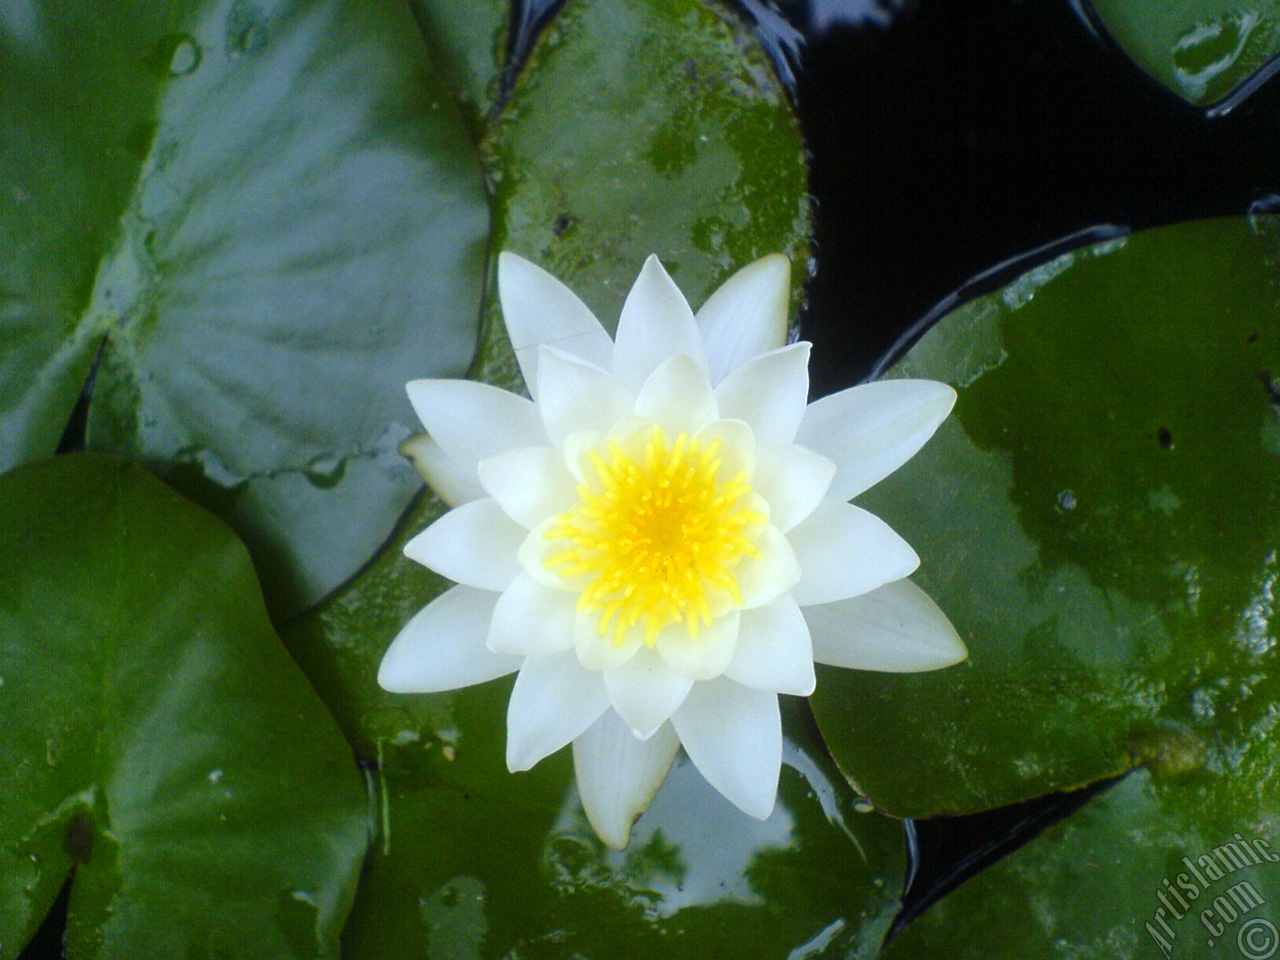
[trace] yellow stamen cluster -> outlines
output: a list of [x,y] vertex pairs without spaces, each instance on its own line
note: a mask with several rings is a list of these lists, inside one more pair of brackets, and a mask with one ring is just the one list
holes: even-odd
[[705,445],[681,432],[672,445],[656,425],[638,462],[612,442],[606,457],[594,452],[589,457],[600,484],[578,485],[579,504],[557,517],[545,535],[548,540],[565,540],[571,545],[547,558],[546,566],[566,578],[586,576],[590,578],[577,603],[578,611],[599,611],[598,633],[620,644],[627,631],[643,620],[646,643],[652,647],[661,629],[682,621],[693,639],[713,618],[711,598],[718,590],[736,604],[743,602],[734,568],[743,557],[761,558],[749,528],[764,524],[768,518],[742,502],[752,493],[746,472],[720,482],[720,440]]

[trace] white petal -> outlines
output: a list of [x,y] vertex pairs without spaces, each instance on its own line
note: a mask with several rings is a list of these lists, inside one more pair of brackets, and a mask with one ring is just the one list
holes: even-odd
[[439,596],[417,614],[402,628],[383,657],[378,674],[379,685],[392,693],[423,693],[444,691],[479,683],[511,673],[521,666],[521,658],[495,654],[486,647],[484,639],[498,594],[457,585]]
[[725,676],[747,686],[772,692],[808,696],[815,688],[814,658],[809,628],[804,616],[792,598],[786,595],[768,606],[756,610],[744,611],[736,651],[725,672]]
[[660,633],[656,642],[656,649],[663,661],[675,671],[696,681],[711,680],[721,675],[733,657],[739,634],[740,615],[736,609],[712,619],[711,624],[701,624],[695,640],[683,624],[669,626]]
[[779,708],[776,694],[743,686],[724,678],[698,684],[672,718],[672,723],[690,758],[710,784],[744,812],[759,819],[767,819],[774,807],[781,761],[782,740]]
[[835,462],[838,470],[829,495],[836,500],[848,500],[867,489],[901,466],[919,450],[945,419],[954,405],[956,393],[949,385],[933,381],[903,379],[880,381],[853,387],[824,398],[807,407],[795,442],[816,450]]
[[686,300],[655,256],[650,256],[646,261],[624,304],[619,321],[611,371],[627,388],[636,391],[663,360],[676,355],[688,355],[701,365],[706,363],[700,332]]
[[613,342],[595,316],[569,288],[547,272],[515,254],[504,252],[498,258],[498,290],[507,332],[531,395],[537,397],[539,356],[538,348],[544,345],[553,346],[605,369],[612,364]]
[[637,740],[615,711],[609,710],[596,721],[594,725],[573,741],[573,752],[578,790],[589,821],[601,840],[612,849],[621,850],[627,846],[633,823],[649,806],[665,779],[680,746],[679,740],[670,724],[664,724],[649,740]]
[[670,669],[654,650],[644,647],[636,652],[627,662],[602,672],[610,702],[636,736],[645,739],[652,735],[683,702],[693,684],[693,680]]
[[552,517],[532,529],[525,535],[516,552],[516,557],[519,569],[537,583],[553,590],[580,593],[589,581],[589,574],[576,577],[564,577],[548,566],[548,561],[572,546],[562,539],[551,540],[544,535],[557,521]]
[[517,552],[527,532],[508,517],[493,499],[486,498],[465,504],[447,513],[405,545],[404,554],[411,559],[456,582],[487,590],[500,591],[505,589],[518,574]]
[[614,643],[612,632],[608,631],[602,636],[599,629],[600,611],[581,611],[575,616],[573,637],[580,664],[590,670],[604,670],[621,665],[631,658],[643,644],[644,628],[639,625],[633,626],[623,637],[620,643]]
[[799,342],[756,357],[729,375],[715,390],[722,416],[742,420],[750,424],[759,442],[792,443],[805,414],[809,386],[808,369],[810,343]]
[[728,482],[744,472],[751,481],[756,469],[756,445],[754,436],[749,425],[739,420],[717,420],[705,426],[693,436],[705,448],[715,441],[721,442],[718,458],[722,461],[717,476],[721,483]]
[[605,370],[562,352],[543,347],[541,353],[539,372],[539,411],[552,444],[559,445],[571,433],[581,430],[607,430],[622,417],[632,412],[635,397]]
[[546,656],[527,658],[520,670],[508,706],[507,766],[512,772],[527,770],[543,758],[564,746],[591,726],[609,706],[601,674],[583,669],[572,650]]
[[968,655],[964,644],[946,616],[925,592],[908,580],[902,579],[884,585],[869,593],[846,600],[806,608],[803,612],[812,632],[815,659],[819,662],[841,667],[894,672],[917,672],[947,667],[964,660]]
[[399,452],[408,458],[416,471],[431,488],[447,505],[454,507],[484,497],[485,493],[479,482],[474,464],[461,464],[448,457],[434,440],[426,433],[412,435],[400,443]]
[[919,559],[914,550],[884,522],[870,513],[851,504],[825,499],[810,516],[787,534],[801,567],[801,579],[792,591],[792,596],[801,607],[829,602],[866,593],[887,582],[905,577],[918,567]]
[[773,524],[767,524],[757,536],[755,542],[762,555],[760,560],[744,557],[733,570],[742,593],[742,609],[753,609],[767,605],[792,589],[802,577],[802,568],[787,538]]
[[564,464],[562,455],[551,447],[526,447],[513,449],[481,461],[478,466],[478,474],[484,489],[511,519],[527,529],[537,525],[551,516],[569,510],[578,500],[575,483]]
[[[574,432],[565,438],[562,447],[562,455],[565,466],[576,483],[599,489],[598,475],[590,459],[590,452],[603,453],[607,451],[608,434],[595,430],[584,430]],[[624,418],[624,422],[630,420],[651,431],[651,425],[639,418]]]
[[481,460],[515,447],[546,445],[548,441],[535,405],[527,399],[487,384],[463,380],[415,380],[405,385],[408,396],[427,431],[449,457],[463,468],[472,468]]
[[487,647],[498,653],[526,656],[540,656],[572,648],[575,599],[572,594],[543,587],[523,573],[517,576],[497,600],[487,634]]
[[693,434],[719,417],[715,395],[704,371],[695,360],[685,355],[671,356],[658,365],[645,381],[636,398],[634,414],[659,424],[671,440],[679,433]]
[[697,313],[696,320],[702,334],[712,382],[719,383],[732,371],[759,355],[783,345],[787,338],[790,289],[790,262],[782,254],[771,254],[739,270],[714,292]]
[[756,471],[752,483],[754,489],[769,505],[770,522],[785,534],[813,512],[826,495],[836,471],[835,464],[826,458],[803,447],[767,443],[757,449]]

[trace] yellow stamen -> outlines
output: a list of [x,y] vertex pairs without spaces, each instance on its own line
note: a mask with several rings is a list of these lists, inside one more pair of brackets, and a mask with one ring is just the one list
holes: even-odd
[[742,503],[753,492],[746,473],[719,481],[721,441],[715,440],[705,446],[681,432],[672,445],[656,425],[639,461],[632,458],[615,443],[609,443],[607,457],[593,451],[588,457],[599,481],[599,492],[580,484],[578,505],[556,517],[545,537],[565,544],[544,562],[564,578],[589,577],[576,605],[579,611],[599,612],[598,631],[619,646],[630,628],[643,622],[645,642],[652,647],[661,629],[673,623],[682,622],[693,640],[714,619],[708,592],[726,594],[734,605],[743,601],[734,568],[743,557],[761,558],[753,539],[768,518]]

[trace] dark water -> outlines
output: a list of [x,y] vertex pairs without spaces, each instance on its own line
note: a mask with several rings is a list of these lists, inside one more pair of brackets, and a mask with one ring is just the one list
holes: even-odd
[[1280,84],[1270,82],[1224,117],[1211,119],[1151,81],[1083,23],[1066,0],[929,0],[908,4],[860,0],[842,3],[789,3],[782,9],[804,40],[796,75],[799,112],[812,159],[812,185],[817,204],[817,270],[802,333],[815,342],[813,384],[820,395],[861,378],[902,331],[972,276],[1023,252],[1096,224],[1113,224],[1137,229],[1196,218],[1240,213],[1280,192]]

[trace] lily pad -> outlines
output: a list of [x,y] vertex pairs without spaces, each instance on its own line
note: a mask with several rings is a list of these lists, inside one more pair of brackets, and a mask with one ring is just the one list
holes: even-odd
[[[481,152],[493,186],[494,224],[491,253],[507,249],[530,259],[569,285],[607,325],[613,323],[644,258],[655,253],[692,303],[699,304],[736,269],[767,254],[780,251],[792,260],[796,305],[806,273],[811,212],[804,152],[797,121],[769,60],[747,24],[731,10],[685,0],[582,0],[568,4],[543,32]],[[506,349],[491,284],[480,370],[486,378],[515,379],[514,361]]]
[[337,937],[350,906],[367,839],[366,805],[358,772],[335,724],[272,632],[248,556],[230,530],[136,466],[93,454],[34,462],[0,477],[0,688],[5,734],[0,740],[0,957],[14,957],[35,930],[69,874],[73,874],[67,942],[68,957],[177,957],[182,956],[337,957]]
[[1140,769],[1029,844],[971,880],[916,920],[885,954],[891,960],[944,956],[958,960],[995,960],[1031,957],[1060,960],[1088,957],[1135,960],[1164,956],[1174,960],[1217,960],[1224,957],[1269,958],[1280,946],[1275,903],[1280,899],[1280,760],[1273,736],[1257,742],[1244,757],[1188,777],[1162,777]]
[[1090,783],[1148,762],[1165,771],[1194,770],[1244,751],[1275,721],[1276,691],[1261,681],[1280,665],[1273,597],[1280,564],[1280,395],[1280,325],[1277,221],[1263,217],[1194,222],[1132,235],[1065,254],[943,317],[889,373],[950,381],[960,393],[954,414],[916,458],[859,500],[903,534],[924,559],[916,579],[951,618],[971,651],[966,664],[937,674],[889,675],[822,669],[812,706],[837,763],[882,809],[900,817],[972,812]]
[[99,350],[101,362],[89,411],[88,446],[150,462],[191,495],[226,518],[249,543],[275,609],[288,613],[321,598],[374,554],[417,488],[394,449],[414,424],[402,383],[413,376],[458,374],[473,353],[488,210],[476,158],[449,95],[435,78],[410,12],[396,0],[341,0],[321,5],[292,0],[131,0],[89,10],[36,0],[0,12],[0,53],[8,81],[0,92],[6,147],[0,154],[0,237],[9,253],[0,269],[0,447],[3,467],[53,451]]
[[1275,58],[1280,52],[1280,5],[1273,0],[1261,0],[1242,4],[1233,0],[1089,0],[1098,21],[1132,60],[1152,77],[1184,99],[1217,115],[1228,111],[1273,74],[1280,64]]

